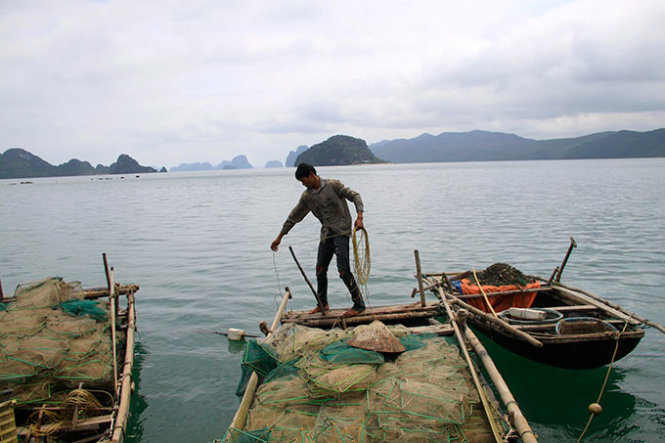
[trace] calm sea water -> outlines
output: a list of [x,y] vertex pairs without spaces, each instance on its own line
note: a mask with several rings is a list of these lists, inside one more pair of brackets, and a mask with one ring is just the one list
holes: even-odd
[[[256,333],[261,320],[271,321],[283,286],[290,286],[295,296],[289,306],[294,309],[311,308],[315,302],[286,249],[291,245],[312,278],[319,226],[311,214],[286,237],[278,254],[268,248],[303,189],[288,169],[124,176],[101,180],[96,177],[60,178],[0,181],[0,277],[6,294],[18,284],[51,275],[82,281],[85,286],[105,285],[101,254],[106,251],[118,282],[141,284],[137,295],[139,338],[136,378],[137,385],[128,440],[146,442],[205,442],[222,437],[239,403],[235,394],[242,348],[213,333],[233,327]],[[366,205],[365,223],[369,233],[372,263],[369,304],[407,303],[415,281],[414,249],[419,249],[424,271],[459,271],[505,261],[524,272],[547,276],[560,264],[572,235],[579,245],[568,263],[562,281],[594,292],[654,321],[664,323],[665,254],[665,159],[611,160],[394,165],[319,168],[321,177],[337,178],[361,193]],[[652,328],[635,351],[615,365],[602,400],[604,413],[593,421],[587,441],[662,441],[665,437],[665,336]],[[576,371],[555,369],[527,361],[487,342],[490,351],[535,431],[546,441],[573,441],[579,436],[588,418],[587,405],[598,397],[607,369]],[[331,272],[330,302],[334,308],[352,305],[341,281]]]

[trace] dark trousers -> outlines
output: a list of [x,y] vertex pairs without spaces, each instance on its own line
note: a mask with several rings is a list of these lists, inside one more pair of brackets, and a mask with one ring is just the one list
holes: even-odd
[[360,292],[350,268],[349,253],[349,237],[345,236],[337,236],[326,239],[320,242],[318,252],[316,270],[318,289],[317,293],[320,301],[324,307],[328,305],[327,293],[328,283],[327,273],[329,265],[334,254],[336,257],[337,265],[340,277],[348,289],[351,295],[353,303],[353,309],[360,311],[364,310],[365,306]]

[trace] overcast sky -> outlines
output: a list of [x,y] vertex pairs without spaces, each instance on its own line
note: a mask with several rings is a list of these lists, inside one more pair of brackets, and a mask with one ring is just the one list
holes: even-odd
[[478,129],[507,132],[538,139],[578,136],[605,130],[649,130],[665,127],[665,0],[499,0],[433,1],[350,0],[126,1],[0,0],[0,152],[19,146],[56,165],[73,158],[109,165],[123,152],[145,165],[172,167],[184,162],[207,161],[216,164],[244,153],[255,167],[263,167],[268,160],[284,160],[289,151],[303,144],[310,146],[340,133],[374,143],[382,140]]

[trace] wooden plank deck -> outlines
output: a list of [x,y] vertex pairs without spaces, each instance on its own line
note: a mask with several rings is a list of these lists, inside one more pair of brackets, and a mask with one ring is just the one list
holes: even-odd
[[364,312],[352,317],[341,317],[347,309],[329,309],[324,315],[320,313],[311,314],[307,311],[289,311],[280,318],[281,323],[293,323],[313,327],[344,327],[370,323],[375,320],[379,320],[385,322],[395,322],[422,319],[423,320],[442,315],[441,307],[439,302],[429,302],[423,307],[419,302],[409,304],[372,307],[368,307]]

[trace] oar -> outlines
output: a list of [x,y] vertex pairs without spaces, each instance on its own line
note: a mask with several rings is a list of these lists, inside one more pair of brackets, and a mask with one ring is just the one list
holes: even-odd
[[303,277],[310,288],[316,300],[321,313],[325,315],[324,307],[319,298],[318,295],[311,282],[308,278],[305,272],[297,259],[292,246],[289,246],[289,249],[292,256]]

